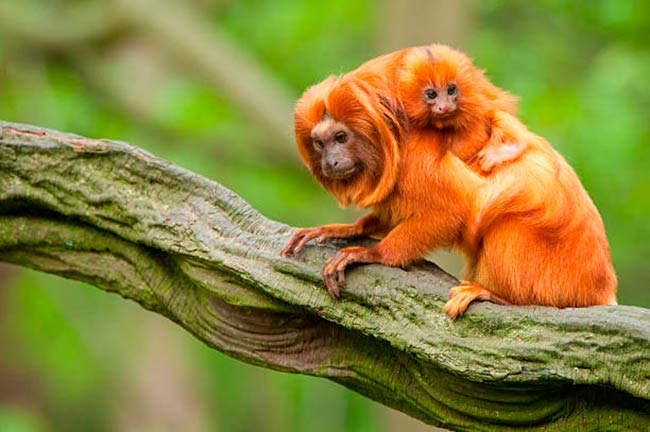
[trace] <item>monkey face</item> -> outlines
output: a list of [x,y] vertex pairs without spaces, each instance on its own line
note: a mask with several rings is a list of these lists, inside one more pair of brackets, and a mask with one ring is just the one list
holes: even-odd
[[476,108],[482,95],[477,86],[481,79],[480,72],[473,67],[470,59],[461,53],[443,45],[432,45],[427,47],[413,48],[406,54],[399,75],[399,91],[403,106],[410,123],[417,128],[438,128],[455,127],[464,123],[466,114]]
[[428,46],[407,49],[398,72],[398,90],[403,108],[410,125],[416,128],[454,129],[465,128],[476,123],[477,119],[483,118],[495,109],[512,113],[516,112],[517,99],[505,91],[492,84],[485,76],[483,71],[475,67],[470,58],[461,52],[444,45],[435,44]]
[[360,138],[343,123],[333,119],[326,113],[318,124],[315,125],[311,132],[312,143],[315,152],[320,159],[320,169],[325,177],[335,180],[342,180],[351,179],[363,169],[363,162],[360,157],[358,150]]
[[422,93],[422,100],[429,106],[431,118],[446,118],[455,114],[458,106],[459,92],[457,85],[453,80],[445,85],[437,86],[430,85],[426,86]]
[[316,180],[335,196],[340,205],[346,206],[352,203],[362,208],[371,206],[383,199],[391,192],[396,179],[399,160],[398,144],[403,133],[402,123],[394,111],[396,105],[382,91],[383,87],[374,85],[350,75],[331,77],[306,90],[296,105],[294,120],[296,139],[301,157]]

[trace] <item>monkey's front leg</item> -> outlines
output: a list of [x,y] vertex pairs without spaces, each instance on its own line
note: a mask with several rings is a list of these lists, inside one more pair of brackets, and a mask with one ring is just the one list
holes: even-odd
[[377,263],[389,266],[404,266],[423,258],[425,254],[439,247],[451,245],[455,239],[459,229],[457,225],[448,215],[423,218],[414,218],[406,220],[392,230],[382,241],[371,247],[349,247],[341,249],[338,253],[328,260],[323,271],[323,280],[331,297],[337,300],[340,296],[340,289],[345,286],[345,269],[352,263]]
[[349,238],[372,234],[378,231],[380,225],[378,217],[371,213],[361,218],[352,224],[333,224],[310,228],[297,229],[292,236],[287,242],[281,253],[282,256],[295,256],[300,252],[308,241],[315,239],[318,244],[329,238]]

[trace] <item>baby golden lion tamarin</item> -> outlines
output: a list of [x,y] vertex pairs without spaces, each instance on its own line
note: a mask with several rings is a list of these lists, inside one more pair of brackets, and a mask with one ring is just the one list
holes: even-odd
[[485,76],[482,70],[477,69],[466,55],[443,45],[435,45],[405,49],[396,78],[400,98],[410,125],[416,129],[436,129],[445,145],[460,158],[476,170],[487,173],[500,164],[515,159],[522,154],[526,146],[516,138],[522,131],[514,116],[517,98],[492,84]]
[[464,54],[443,45],[433,45],[408,50],[400,66],[397,79],[400,97],[414,134],[424,130],[435,130],[449,148],[475,170],[486,176],[488,181],[473,196],[472,210],[465,233],[464,247],[472,252],[464,277],[470,280],[451,290],[450,299],[445,308],[452,318],[463,313],[471,301],[496,296],[512,304],[534,304],[565,307],[615,303],[616,279],[602,221],[595,207],[574,172],[561,156],[542,138],[533,134],[512,114],[514,101],[508,94],[492,85]]
[[[373,248],[345,248],[325,266],[324,279],[330,293],[337,297],[339,286],[343,284],[345,267],[352,262],[377,262],[389,265],[406,265],[438,247],[454,247],[466,256],[465,279],[460,286],[452,289],[445,309],[452,318],[462,314],[473,300],[488,300],[504,304],[533,304],[565,307],[615,303],[616,279],[602,222],[595,207],[572,170],[544,139],[529,132],[514,116],[514,98],[491,84],[465,55],[441,45],[405,49],[370,61],[343,78],[364,89],[362,98],[358,92],[342,92],[343,97],[331,98],[341,84],[333,78],[306,92],[296,108],[296,131],[300,153],[316,178],[344,205],[354,203],[363,207],[373,206],[373,213],[354,224],[327,226],[297,231],[282,253],[297,253],[309,239],[385,233],[385,238]],[[370,146],[350,149],[343,164],[354,177],[335,174],[329,152],[317,151],[327,143],[336,149],[341,131],[347,136],[361,136]],[[392,135],[392,151],[388,152],[380,134],[368,131],[377,127]],[[345,111],[345,115],[335,115],[332,110]],[[368,110],[380,113],[374,116],[366,116]]]

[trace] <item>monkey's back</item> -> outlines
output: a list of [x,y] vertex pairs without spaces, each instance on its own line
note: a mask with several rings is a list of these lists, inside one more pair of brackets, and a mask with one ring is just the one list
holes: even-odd
[[[474,275],[475,280],[514,304],[533,304],[560,307],[575,307],[604,304],[615,304],[617,279],[611,262],[610,251],[602,220],[595,206],[573,170],[564,159],[541,138],[537,137],[538,153],[534,152],[511,165],[513,170],[520,170],[520,186],[511,204],[512,211],[505,211],[498,217],[493,217],[490,226],[484,230]],[[539,169],[550,164],[554,169]],[[524,169],[529,176],[522,175]]]

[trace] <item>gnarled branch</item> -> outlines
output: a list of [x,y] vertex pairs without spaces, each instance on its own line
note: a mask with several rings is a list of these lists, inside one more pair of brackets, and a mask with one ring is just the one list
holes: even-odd
[[145,308],[167,316],[210,346],[239,359],[269,368],[329,378],[380,402],[432,424],[463,430],[612,430],[650,427],[650,311],[636,307],[614,306],[559,310],[539,307],[508,307],[476,303],[464,317],[452,323],[441,310],[448,291],[457,281],[430,263],[406,271],[373,265],[351,269],[342,300],[333,302],[322,287],[320,272],[325,258],[334,252],[336,244],[308,247],[297,261],[278,256],[291,228],[263,217],[232,191],[125,143],[90,139],[24,125],[3,123],[0,138],[0,259],[86,282],[140,303]]

